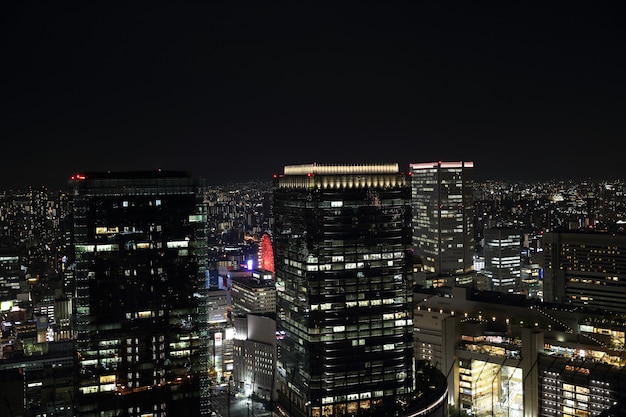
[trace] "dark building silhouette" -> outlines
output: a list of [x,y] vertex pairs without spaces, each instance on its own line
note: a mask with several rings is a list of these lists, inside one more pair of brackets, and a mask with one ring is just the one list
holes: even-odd
[[69,182],[73,194],[75,253],[75,287],[77,372],[76,412],[82,416],[195,416],[208,414],[208,344],[206,264],[206,212],[203,203],[203,181],[183,172],[151,172],[88,173],[74,176]]
[[292,416],[368,415],[384,416],[401,414],[409,404],[414,390],[411,300],[408,254],[411,248],[410,211],[411,188],[409,175],[399,172],[397,164],[345,165],[311,165],[285,166],[284,175],[276,176],[273,183],[275,227],[274,235],[275,277],[277,284],[277,330],[279,334],[277,372],[278,402]]

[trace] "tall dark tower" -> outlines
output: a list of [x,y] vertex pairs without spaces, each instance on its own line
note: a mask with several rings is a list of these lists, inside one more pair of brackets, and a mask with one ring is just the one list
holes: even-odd
[[203,202],[203,181],[182,172],[147,172],[89,173],[72,177],[69,184],[73,192],[75,252],[75,292],[76,306],[78,382],[76,398],[78,416],[192,416],[209,414],[208,379],[206,253],[206,212]]
[[427,281],[435,286],[456,284],[460,278],[473,272],[474,239],[473,222],[473,180],[474,166],[473,162],[440,162],[410,164],[412,176],[412,211],[413,243],[415,254],[422,258],[423,266]]
[[411,247],[410,212],[411,189],[409,175],[399,172],[397,164],[339,165],[308,165],[285,166],[283,175],[276,176],[273,183],[275,224],[274,233],[275,274],[277,286],[278,376],[278,401],[292,416],[351,415],[392,416],[410,403],[414,388],[413,367],[412,317],[409,252]]

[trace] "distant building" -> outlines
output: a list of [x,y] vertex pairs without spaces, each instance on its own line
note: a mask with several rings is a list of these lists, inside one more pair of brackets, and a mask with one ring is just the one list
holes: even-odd
[[206,261],[206,212],[203,203],[203,180],[191,177],[188,173],[168,171],[139,172],[89,173],[73,176],[69,183],[73,193],[75,252],[75,302],[77,329],[76,347],[78,356],[77,391],[75,398],[79,416],[125,415],[135,417],[154,416],[209,415],[208,370],[209,366]]
[[214,325],[218,324],[222,325],[228,321],[228,312],[229,308],[228,301],[228,294],[227,290],[217,289],[209,289],[207,300],[207,319],[209,324]]
[[230,374],[232,370],[232,337],[228,337],[233,331],[229,314],[229,295],[227,290],[212,288],[208,293],[207,319],[209,324],[209,338],[208,342],[210,354],[209,365],[210,372],[213,374],[215,381],[219,381]]
[[581,307],[593,307],[616,313],[626,313],[626,235],[599,231],[570,231],[558,232],[544,233],[543,241],[545,261],[543,286],[545,300]]
[[23,258],[20,253],[20,249],[16,247],[8,247],[6,248],[0,248],[0,301],[8,301],[17,299],[17,297],[21,290],[20,282],[25,279],[25,272],[21,267],[21,262],[23,262]]
[[520,293],[521,259],[521,234],[519,229],[507,227],[495,227],[484,230],[484,249],[485,265],[484,272],[488,279],[489,285],[489,290],[507,293]]
[[544,301],[543,290],[543,269],[537,264],[534,263],[530,264],[522,264],[521,268],[520,278],[521,284],[520,283],[521,294],[528,296],[526,297]]
[[474,163],[465,161],[455,162],[410,163],[412,195],[412,219],[413,237],[412,242],[415,255],[421,256],[423,265],[423,277],[418,282],[426,286],[456,285],[460,281],[468,281],[467,276],[473,274],[474,238],[474,212],[473,183]]
[[252,272],[251,277],[236,277],[232,278],[231,299],[232,311],[233,315],[244,315],[248,314],[263,315],[267,315],[268,317],[275,318],[276,308],[276,286],[271,273],[256,270]]

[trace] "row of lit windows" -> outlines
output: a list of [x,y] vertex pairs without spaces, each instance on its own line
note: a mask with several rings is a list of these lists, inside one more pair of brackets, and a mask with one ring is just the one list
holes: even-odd
[[[119,244],[76,244],[74,250],[78,253],[105,252],[115,252],[119,251]],[[162,242],[137,242],[139,243],[132,242],[128,242],[125,246],[126,251],[127,250],[162,248]],[[179,241],[170,241],[166,242],[166,247],[171,249],[182,248],[187,248],[189,245],[189,241],[185,240]]]
[[[387,330],[356,331],[341,333],[331,333],[323,335],[318,339],[322,342],[343,341],[350,339],[358,340],[357,338],[365,336],[377,337],[380,336],[394,336],[405,334],[404,328],[395,328],[385,329]],[[382,351],[381,346],[369,346],[367,351]],[[354,346],[358,346],[358,343],[351,342]]]
[[[360,399],[366,399],[374,397],[381,397],[385,394],[381,389],[380,391],[368,392],[359,393],[355,394],[342,395],[333,397],[322,397],[322,404],[330,404],[339,402],[352,401]],[[394,393],[389,391],[391,390],[387,390],[385,395],[390,395]]]
[[312,304],[310,307],[311,311],[315,311],[319,310],[323,311],[328,310],[335,310],[343,308],[345,305],[345,308],[364,307],[383,305],[388,305],[401,304],[407,301],[403,298],[393,299],[395,298],[388,298],[386,299],[375,299],[371,300],[351,301],[346,302],[341,304],[335,303]]
[[118,362],[121,362],[122,359],[119,357],[111,357],[111,358],[89,359],[80,361],[80,366],[82,367],[86,367],[95,366],[99,364],[103,365],[107,365],[114,364]]
[[117,388],[115,384],[106,384],[104,385],[95,385],[83,387],[78,388],[82,394],[90,394],[100,392],[108,392],[113,391]]

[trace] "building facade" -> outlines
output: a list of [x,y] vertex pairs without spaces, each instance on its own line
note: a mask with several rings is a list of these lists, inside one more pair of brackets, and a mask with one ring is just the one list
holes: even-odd
[[273,183],[275,227],[273,235],[277,292],[278,372],[278,402],[289,415],[317,417],[335,415],[395,415],[410,405],[414,388],[412,330],[409,251],[411,247],[410,214],[411,189],[409,176],[399,172],[397,164],[335,165],[308,164],[285,167],[283,175],[276,176]]
[[485,263],[484,272],[488,279],[489,286],[489,290],[506,293],[520,293],[521,259],[521,234],[518,229],[506,227],[497,227],[484,230],[484,253]]
[[206,212],[203,203],[203,181],[183,172],[156,171],[152,172],[91,173],[73,176],[70,180],[74,207],[75,307],[77,331],[76,350],[78,363],[76,400],[78,416],[120,415],[129,416],[156,416],[205,415],[210,413],[208,404],[207,291],[206,274]]
[[580,307],[593,307],[616,313],[626,313],[626,235],[600,231],[557,231],[545,233],[543,238],[544,252],[544,297],[546,301],[562,303]]
[[276,340],[276,321],[268,317],[252,314],[246,314],[234,318],[235,329],[234,346],[234,368],[232,381],[234,392],[271,404],[275,399]]
[[16,300],[22,289],[19,281],[24,281],[25,277],[25,273],[21,267],[21,263],[24,257],[20,256],[19,249],[14,247],[8,248],[0,248],[0,301],[5,301]]
[[72,341],[41,343],[37,352],[31,353],[27,350],[20,355],[13,358],[0,360],[0,391],[2,398],[0,402],[0,416],[41,416],[72,417],[76,415],[73,406],[73,391],[75,384],[75,358]]
[[[265,315],[275,319],[276,305],[276,287],[271,273],[261,274],[261,271],[254,271],[252,277],[234,277],[231,281],[232,285],[231,290],[231,302],[233,315],[244,315],[248,314]],[[269,278],[265,280],[262,276]],[[258,275],[255,278],[254,274]]]
[[465,161],[457,162],[439,162],[410,164],[412,195],[412,211],[413,245],[414,253],[422,259],[425,284],[429,286],[454,285],[456,280],[473,272],[474,238],[473,214],[474,212],[473,183],[474,163]]

